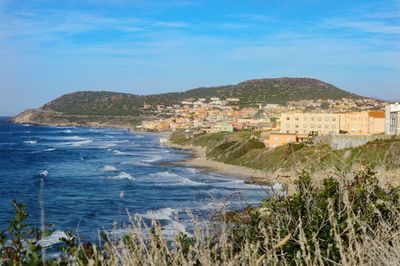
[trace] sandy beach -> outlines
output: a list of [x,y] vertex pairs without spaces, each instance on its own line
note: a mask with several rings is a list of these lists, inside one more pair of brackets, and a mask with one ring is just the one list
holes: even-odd
[[206,149],[201,147],[193,146],[186,146],[178,145],[170,143],[166,143],[162,145],[164,145],[171,148],[184,150],[188,150],[192,151],[192,157],[185,160],[172,163],[175,165],[187,165],[209,171],[220,173],[225,175],[234,176],[245,180],[250,183],[253,183],[265,186],[272,186],[277,183],[281,184],[285,186],[288,193],[293,192],[293,185],[288,178],[274,174],[271,174],[263,171],[241,166],[232,165],[212,160],[206,159]]

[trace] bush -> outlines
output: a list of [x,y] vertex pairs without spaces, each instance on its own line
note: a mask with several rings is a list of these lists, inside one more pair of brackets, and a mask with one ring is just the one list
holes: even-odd
[[[378,185],[378,181],[373,171],[366,169],[355,175],[352,180],[341,181],[331,178],[325,179],[321,188],[312,187],[310,176],[306,173],[301,174],[297,183],[297,192],[289,197],[274,197],[266,198],[263,202],[263,208],[249,213],[250,221],[247,225],[236,225],[232,235],[232,241],[239,244],[245,236],[256,243],[265,243],[272,236],[279,236],[278,239],[286,239],[284,244],[280,245],[278,251],[274,246],[273,241],[270,246],[259,247],[260,256],[267,250],[274,250],[279,261],[291,262],[297,261],[303,264],[313,264],[319,262],[326,264],[343,262],[348,256],[355,255],[357,246],[362,245],[366,238],[373,238],[376,232],[381,230],[383,224],[392,231],[387,233],[395,235],[399,230],[398,224],[400,219],[399,188],[392,188],[385,190]],[[355,261],[361,264],[365,262],[356,257]]]
[[[194,222],[193,235],[180,233],[172,240],[166,239],[159,224],[155,220],[149,228],[138,215],[132,218],[132,224],[126,228],[130,232],[121,238],[111,238],[103,234],[102,249],[91,243],[80,243],[71,235],[63,240],[65,244],[59,261],[46,261],[63,265],[252,265],[337,265],[400,265],[400,220],[399,187],[385,189],[380,186],[374,172],[367,168],[351,176],[342,179],[326,178],[321,186],[314,186],[311,179],[306,172],[301,173],[298,179],[296,193],[290,196],[284,196],[278,193],[263,200],[261,208],[249,208],[241,212],[224,214],[225,218],[213,226],[201,226]],[[23,244],[32,240],[32,232],[24,222],[26,214],[22,205],[14,202],[16,216],[10,224],[9,233],[11,241],[7,247],[4,234],[0,234],[0,242],[3,246],[0,251],[0,265],[40,265],[40,257],[37,253],[37,246],[34,241],[27,247]]]

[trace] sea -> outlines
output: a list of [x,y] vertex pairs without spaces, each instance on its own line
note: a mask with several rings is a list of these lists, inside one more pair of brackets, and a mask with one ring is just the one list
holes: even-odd
[[222,209],[235,210],[249,206],[257,205],[264,197],[268,196],[268,188],[247,184],[239,178],[206,171],[188,166],[179,166],[171,164],[189,157],[191,152],[169,148],[161,145],[159,139],[164,135],[155,133],[132,133],[122,129],[105,129],[82,127],[61,127],[9,124],[4,116],[0,121],[0,229],[5,232],[14,213],[11,201],[16,200],[24,204],[28,213],[27,222],[35,226],[40,226],[42,218],[46,224],[52,225],[53,237],[47,241],[56,243],[64,231],[71,231],[83,241],[96,241],[100,231],[111,232],[117,228],[123,230],[129,222],[129,216],[141,215],[145,223],[150,223],[152,219],[158,221],[167,235],[172,235],[178,231],[189,233],[192,227],[192,218],[201,221],[205,221]]

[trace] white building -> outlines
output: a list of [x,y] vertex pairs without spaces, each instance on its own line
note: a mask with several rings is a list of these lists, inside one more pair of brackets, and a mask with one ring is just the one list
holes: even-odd
[[273,109],[278,108],[281,106],[278,104],[266,104],[264,108],[265,109]]
[[229,102],[240,102],[240,99],[238,98],[227,98],[226,101]]
[[394,104],[390,104],[386,106],[385,111],[385,134],[388,135],[400,135],[400,103],[396,103]]

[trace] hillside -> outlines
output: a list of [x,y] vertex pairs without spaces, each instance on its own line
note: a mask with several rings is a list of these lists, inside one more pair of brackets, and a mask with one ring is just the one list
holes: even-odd
[[124,93],[107,92],[103,91],[99,92],[85,91],[68,94],[60,97],[44,105],[42,109],[56,111],[74,115],[109,115],[116,116],[131,115],[136,116],[140,114],[140,109],[144,103],[169,105],[177,103],[188,98],[200,98],[219,97],[223,99],[232,97],[239,98],[242,105],[246,106],[254,104],[258,102],[267,103],[279,103],[283,104],[289,101],[307,99],[340,99],[345,97],[356,98],[360,96],[341,90],[331,85],[315,79],[301,78],[278,78],[276,79],[263,79],[246,81],[235,85],[192,89],[185,92],[160,94],[141,96]]
[[374,169],[381,168],[389,172],[400,168],[400,138],[395,138],[384,140],[376,140],[356,148],[349,148],[338,150],[333,150],[327,145],[306,145],[302,144],[288,145],[281,146],[274,149],[267,149],[262,142],[258,139],[260,132],[242,131],[244,132],[224,133],[206,134],[190,138],[187,138],[183,132],[177,132],[172,135],[170,139],[171,143],[186,146],[202,147],[206,149],[206,155],[207,159],[224,163],[260,170],[266,173],[275,173],[279,172],[289,175],[295,170],[297,171],[306,170],[312,172],[324,171],[332,168],[344,170],[359,165],[366,165]]
[[[102,91],[82,91],[64,95],[46,104],[41,108],[35,111],[30,111],[36,114],[30,116],[32,123],[49,123],[52,113],[58,116],[63,116],[63,120],[68,121],[68,117],[75,116],[84,116],[119,117],[123,116],[140,117],[142,113],[141,109],[144,103],[169,105],[178,103],[183,100],[189,98],[200,98],[219,97],[222,99],[233,97],[240,99],[241,106],[249,106],[259,103],[278,103],[283,104],[289,101],[308,99],[340,99],[345,97],[350,98],[362,98],[360,96],[344,91],[324,82],[315,79],[305,78],[274,78],[272,79],[262,79],[245,81],[235,85],[201,88],[194,89],[182,92],[148,95],[136,95],[125,93],[121,93]],[[21,116],[17,116],[14,120],[16,122],[28,122],[25,118],[21,120]],[[45,112],[46,121],[40,119],[44,114],[38,115],[37,113]]]
[[259,79],[242,82],[236,85],[204,88],[199,88],[187,91],[182,95],[186,98],[213,97],[227,98],[232,97],[239,98],[243,106],[244,105],[250,105],[258,102],[265,103],[275,103],[284,104],[290,101],[302,100],[323,99],[359,98],[360,96],[347,92],[329,84],[316,79],[304,78],[272,78],[270,79]]

